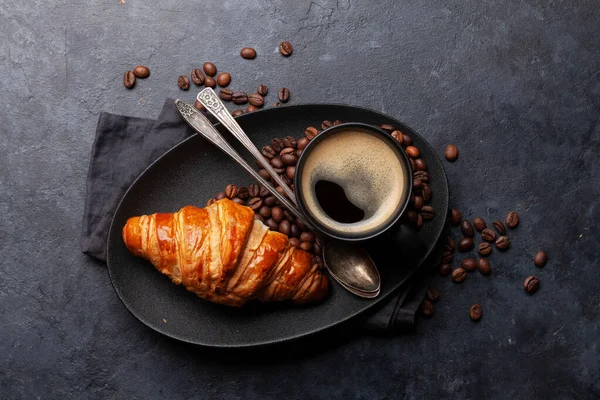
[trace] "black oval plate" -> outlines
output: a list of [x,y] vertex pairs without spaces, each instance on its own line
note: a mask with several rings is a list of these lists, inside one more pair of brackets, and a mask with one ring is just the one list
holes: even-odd
[[[320,332],[357,316],[375,306],[389,296],[408,278],[418,265],[403,265],[396,259],[388,258],[388,262],[377,262],[382,279],[381,294],[376,299],[368,300],[354,296],[331,280],[331,293],[322,303],[306,306],[297,306],[287,302],[275,304],[250,303],[239,309],[210,303],[174,284],[146,261],[131,254],[122,241],[121,230],[129,217],[158,212],[173,212],[188,204],[204,207],[206,201],[220,191],[229,183],[244,185],[251,183],[251,177],[217,148],[198,135],[193,135],[170,150],[155,162],[136,179],[119,204],[111,224],[107,249],[108,270],[114,289],[124,304],[136,318],[154,330],[178,340],[210,347],[249,347],[283,342]],[[338,119],[344,122],[361,122],[371,124],[390,124],[411,135],[428,165],[433,193],[432,205],[438,212],[438,216],[424,224],[418,235],[428,244],[428,251],[419,264],[430,253],[442,232],[448,207],[448,187],[445,173],[439,157],[425,140],[405,125],[383,114],[367,109],[341,105],[313,104],[280,107],[242,115],[236,119],[258,148],[271,142],[272,138],[289,136],[300,137],[308,126],[320,127],[321,121]],[[230,135],[224,134],[241,154],[247,154]]]

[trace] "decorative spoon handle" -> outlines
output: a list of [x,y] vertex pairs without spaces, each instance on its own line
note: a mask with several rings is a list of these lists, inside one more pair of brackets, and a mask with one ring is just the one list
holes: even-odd
[[224,125],[231,134],[238,139],[263,166],[282,189],[291,201],[297,205],[296,199],[294,194],[290,188],[272,168],[269,161],[261,153],[249,138],[234,118],[230,114],[217,96],[212,88],[204,88],[197,96],[197,100],[204,105],[207,110],[220,122]]
[[298,218],[304,220],[303,216],[297,209],[286,197],[282,195],[239,155],[221,135],[204,115],[192,106],[178,99],[175,102],[176,107],[183,118],[195,131],[215,145],[229,156],[240,165],[275,196],[292,214]]

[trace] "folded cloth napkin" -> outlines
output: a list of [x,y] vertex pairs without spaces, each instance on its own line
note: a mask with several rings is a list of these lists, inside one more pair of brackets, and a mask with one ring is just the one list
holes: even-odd
[[[84,213],[81,246],[84,253],[102,262],[106,262],[106,246],[109,227],[115,210],[120,200],[130,185],[150,164],[175,145],[193,133],[177,112],[173,99],[167,99],[157,120],[130,117],[106,113],[100,114],[90,160],[87,182],[87,193]],[[403,285],[395,296],[365,321],[365,327],[372,331],[386,332],[410,329],[414,326],[416,313],[427,289],[429,279],[425,276],[415,276]],[[429,261],[426,262],[435,265],[437,260]],[[419,269],[427,272],[428,267]]]

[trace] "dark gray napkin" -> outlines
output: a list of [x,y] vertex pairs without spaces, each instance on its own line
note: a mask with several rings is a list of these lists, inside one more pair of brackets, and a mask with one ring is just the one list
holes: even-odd
[[[157,120],[130,117],[106,113],[100,114],[90,160],[87,182],[87,193],[84,213],[81,246],[84,253],[102,262],[106,262],[106,250],[107,236],[111,220],[118,203],[130,185],[150,164],[175,145],[193,133],[177,112],[173,99],[167,99]],[[366,320],[365,327],[372,331],[387,332],[410,329],[415,324],[415,317],[428,285],[428,278],[424,276],[415,276],[405,283],[394,297]]]

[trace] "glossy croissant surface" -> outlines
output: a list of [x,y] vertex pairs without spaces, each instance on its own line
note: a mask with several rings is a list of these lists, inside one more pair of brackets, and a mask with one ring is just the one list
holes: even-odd
[[205,208],[186,206],[174,213],[161,213],[133,217],[128,220],[122,231],[123,239],[129,251],[150,261],[159,271],[168,276],[175,284],[183,284],[186,289],[209,301],[232,306],[241,306],[250,300],[257,299],[263,302],[289,300],[299,303],[320,301],[328,293],[328,279],[312,261],[312,255],[290,245],[287,236],[270,230],[262,222],[255,220],[253,210],[225,198]]

